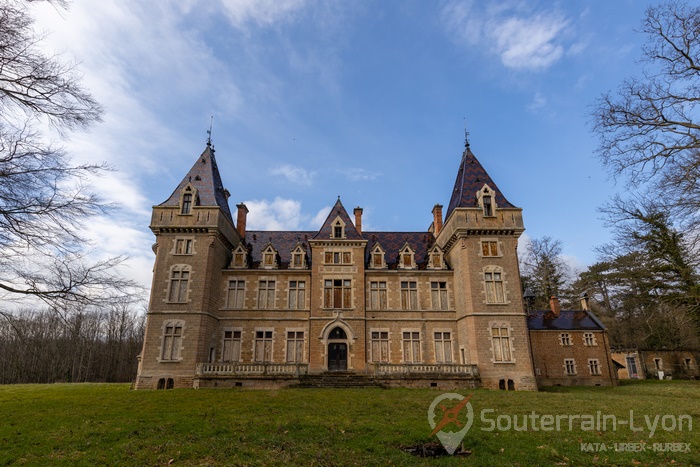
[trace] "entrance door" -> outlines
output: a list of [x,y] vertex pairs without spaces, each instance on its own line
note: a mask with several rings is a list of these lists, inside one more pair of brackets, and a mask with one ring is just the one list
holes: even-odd
[[638,377],[636,363],[635,358],[629,356],[626,358],[627,362],[628,374],[630,379],[637,379]]
[[343,371],[347,370],[347,343],[329,343],[328,348],[328,371]]

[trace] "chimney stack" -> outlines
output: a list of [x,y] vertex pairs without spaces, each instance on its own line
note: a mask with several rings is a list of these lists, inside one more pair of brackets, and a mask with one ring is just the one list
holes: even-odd
[[354,208],[355,222],[355,226],[358,232],[358,233],[362,234],[362,217],[363,209],[359,206]]
[[550,305],[551,312],[556,316],[558,317],[560,314],[561,309],[560,306],[558,298],[556,296],[552,296],[549,301]]
[[583,292],[580,296],[580,302],[582,310],[586,311],[590,311],[589,304],[589,297],[587,293]]
[[246,233],[246,226],[247,214],[249,211],[245,204],[242,203],[237,205],[238,210],[237,213],[237,227],[238,231],[242,238],[244,238]]
[[439,204],[436,204],[432,211],[434,218],[433,224],[434,228],[434,235],[437,236],[441,230],[443,225],[442,210],[443,206]]

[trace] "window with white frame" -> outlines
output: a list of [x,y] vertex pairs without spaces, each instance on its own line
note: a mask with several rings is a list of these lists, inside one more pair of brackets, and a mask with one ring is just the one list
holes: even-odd
[[387,285],[385,281],[370,281],[370,310],[387,310]]
[[227,298],[227,308],[240,309],[244,308],[245,288],[245,280],[240,280],[232,279],[228,281]]
[[372,362],[383,362],[385,363],[389,361],[389,348],[388,331],[376,331],[372,330],[370,334],[371,340],[371,354],[370,358]]
[[400,289],[401,297],[401,308],[404,310],[418,310],[417,287],[417,281],[401,281],[401,291]]
[[431,284],[431,296],[432,306],[433,310],[448,310],[448,302],[446,282],[442,281],[432,281]]
[[286,361],[289,363],[299,363],[303,362],[304,350],[304,331],[287,331]]
[[512,362],[512,353],[509,328],[507,325],[493,325],[491,328],[492,343],[494,359],[495,362]]
[[176,239],[175,246],[175,255],[191,255],[192,251],[193,239],[187,238]]
[[561,333],[560,336],[560,342],[562,346],[571,346],[572,344],[571,337],[570,333]]
[[305,281],[289,280],[289,290],[288,309],[305,309],[305,296],[306,290],[305,285]]
[[168,301],[171,302],[183,303],[187,301],[187,297],[190,274],[189,268],[186,266],[182,267],[176,267],[172,269],[171,274],[169,288]]
[[591,375],[600,375],[601,371],[599,361],[598,359],[589,359],[588,361],[589,371]]
[[420,331],[408,331],[402,333],[403,359],[404,363],[421,363],[420,340]]
[[597,344],[594,333],[590,332],[586,332],[588,333],[584,333],[584,345],[589,346],[596,346]]
[[576,375],[577,373],[576,368],[576,364],[575,359],[565,359],[564,362],[565,375]]
[[272,339],[273,331],[255,331],[254,354],[254,362],[272,362]]
[[503,283],[502,274],[500,271],[488,271],[484,272],[484,276],[486,292],[487,303],[494,304],[501,304],[505,303],[504,287]]
[[223,334],[222,359],[223,362],[239,362],[241,355],[241,339],[242,331],[225,330]]
[[162,343],[161,360],[170,361],[175,361],[179,360],[180,347],[181,347],[183,331],[183,326],[182,322],[169,322],[164,325]]
[[437,363],[452,363],[452,349],[451,332],[434,332],[435,348],[435,357]]
[[328,279],[324,281],[324,308],[351,308],[351,280],[347,279]]
[[275,307],[275,280],[259,280],[258,299],[258,308],[263,309],[270,309]]

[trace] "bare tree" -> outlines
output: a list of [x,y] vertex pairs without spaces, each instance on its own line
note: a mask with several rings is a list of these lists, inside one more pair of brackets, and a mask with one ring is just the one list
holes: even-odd
[[530,241],[521,260],[521,271],[523,287],[531,289],[535,295],[535,299],[532,305],[533,309],[547,309],[549,305],[549,300],[553,295],[558,297],[562,294],[571,270],[562,257],[562,242],[546,236],[541,238],[535,238]]
[[[115,274],[115,268],[124,258],[91,261],[81,230],[92,216],[108,211],[111,207],[102,203],[90,189],[89,179],[107,168],[102,164],[74,164],[63,150],[48,143],[39,129],[47,123],[65,137],[68,131],[87,128],[100,120],[102,108],[80,83],[80,78],[73,65],[62,60],[62,56],[45,54],[39,46],[45,37],[34,33],[29,0],[0,0],[0,301],[6,303],[32,297],[42,300],[56,310],[65,309],[64,302],[86,304],[133,292],[135,284]],[[59,8],[68,6],[64,0],[45,0]]]

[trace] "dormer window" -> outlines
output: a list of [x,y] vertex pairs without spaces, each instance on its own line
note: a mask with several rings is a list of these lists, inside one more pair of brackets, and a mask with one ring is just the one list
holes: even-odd
[[482,199],[483,204],[484,216],[487,217],[492,216],[493,214],[491,200],[491,196],[487,195],[484,195]]
[[277,255],[278,256],[277,252],[271,244],[267,244],[269,245],[263,250],[262,255],[262,262],[261,267],[265,269],[273,269],[278,267],[277,259]]
[[345,224],[339,216],[331,223],[331,238],[341,239],[345,237]]
[[429,251],[429,255],[428,268],[431,269],[444,269],[445,267],[442,250],[436,245]]
[[477,198],[479,199],[481,207],[483,210],[483,217],[491,217],[495,216],[495,208],[497,208],[494,197],[495,193],[485,184],[479,192],[477,192]]
[[248,253],[241,243],[233,252],[233,258],[231,263],[231,267],[238,269],[243,269],[248,267]]
[[415,256],[414,251],[407,243],[401,250],[399,254],[399,267],[402,269],[412,269],[416,267],[415,262]]
[[371,251],[370,258],[370,263],[369,267],[373,269],[379,269],[386,268],[385,257],[385,253],[379,244],[376,244]]
[[192,199],[192,195],[191,193],[187,193],[183,195],[182,204],[181,214],[185,215],[191,213]]
[[297,247],[292,250],[291,260],[290,264],[290,268],[295,269],[302,269],[306,268],[306,252],[302,246],[298,245]]

